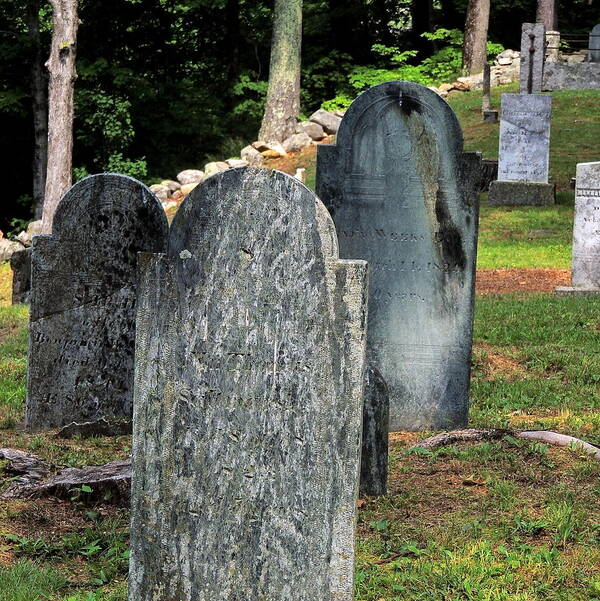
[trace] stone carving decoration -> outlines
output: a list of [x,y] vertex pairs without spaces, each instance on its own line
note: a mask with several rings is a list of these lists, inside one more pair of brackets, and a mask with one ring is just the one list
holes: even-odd
[[352,599],[354,527],[359,472],[367,294],[365,261],[339,261],[334,226],[325,208],[301,182],[281,172],[242,167],[217,174],[199,185],[182,204],[171,226],[168,255],[143,255],[137,326],[133,463],[131,558],[129,584],[131,601],[210,601],[238,599],[276,599],[280,601],[348,600]]
[[391,430],[452,428],[463,426],[467,421],[478,208],[478,191],[481,159],[477,153],[463,153],[462,133],[457,119],[449,105],[434,92],[416,83],[397,81],[378,85],[359,96],[346,112],[339,129],[336,145],[318,146],[317,193],[331,213],[338,233],[341,257],[366,259],[369,263],[369,316],[367,349],[368,363],[378,370],[388,386],[390,403],[390,426]]
[[137,254],[141,251],[162,252],[166,250],[168,224],[160,203],[147,187],[132,178],[111,173],[87,177],[75,184],[62,199],[55,214],[52,235],[38,235],[33,238],[31,265],[32,275],[28,378],[26,408],[26,428],[34,431],[62,426],[75,421],[91,421],[103,418],[118,420],[132,419],[136,292],[137,288]]

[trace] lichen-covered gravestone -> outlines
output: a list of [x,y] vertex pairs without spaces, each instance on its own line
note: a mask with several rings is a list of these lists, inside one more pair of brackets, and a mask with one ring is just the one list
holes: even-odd
[[366,309],[366,263],[338,260],[335,232],[329,215],[315,195],[296,179],[277,171],[240,168],[217,174],[198,186],[182,204],[171,227],[168,255],[143,255],[137,326],[133,462],[131,557],[129,583],[131,601],[205,601],[232,600],[323,601],[352,599],[353,541],[360,452]]
[[168,226],[164,212],[159,202],[146,186],[129,177],[112,174],[103,174],[86,178],[74,185],[61,200],[54,218],[52,235],[38,235],[33,238],[31,265],[32,279],[26,419],[26,428],[34,431],[105,418],[109,420],[131,420],[132,409],[137,275],[137,253],[141,251],[161,252],[166,249]]
[[600,162],[578,163],[576,175],[575,211],[573,231],[572,287],[556,287],[558,295],[600,295]]
[[542,89],[546,47],[545,34],[545,26],[541,23],[523,23],[522,28],[520,62],[520,94],[526,94],[539,93]]
[[498,179],[490,184],[489,201],[490,206],[509,205],[546,205],[554,203],[555,186],[549,182],[549,156],[552,96],[537,94],[503,94],[501,100],[501,117],[499,143]]
[[358,96],[343,118],[335,145],[319,147],[317,170],[317,193],[331,212],[338,232],[341,257],[366,259],[369,263],[369,283],[368,363],[380,372],[388,387],[390,403],[390,430],[452,428],[465,425],[467,420],[478,209],[478,191],[481,161],[477,153],[464,153],[461,128],[453,111],[436,93],[418,84],[397,81],[379,85]]

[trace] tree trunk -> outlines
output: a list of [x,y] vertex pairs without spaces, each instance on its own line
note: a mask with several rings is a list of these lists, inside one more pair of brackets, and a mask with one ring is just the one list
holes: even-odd
[[265,111],[259,135],[260,139],[270,142],[281,142],[294,133],[300,109],[300,78],[301,56],[302,26],[302,0],[275,0],[273,19],[273,26],[268,90]]
[[487,59],[487,35],[490,11],[490,0],[469,0],[465,24],[465,29],[463,53],[463,72],[468,75],[482,72],[485,63]]
[[76,55],[76,41],[78,24],[77,7],[77,0],[51,0],[53,12],[53,27],[50,58],[46,64],[49,72],[48,154],[46,187],[42,219],[42,233],[51,233],[53,217],[60,198],[71,187],[72,175],[73,120],[74,108],[74,84],[76,77],[75,59]]
[[28,0],[27,7],[28,29],[33,51],[31,74],[31,85],[34,138],[34,152],[32,169],[33,173],[33,213],[36,220],[41,219],[45,193],[48,141],[48,84],[44,69],[39,27],[39,0]]
[[556,0],[538,0],[537,5],[536,22],[544,24],[546,31],[556,31],[558,26],[557,19],[557,13]]

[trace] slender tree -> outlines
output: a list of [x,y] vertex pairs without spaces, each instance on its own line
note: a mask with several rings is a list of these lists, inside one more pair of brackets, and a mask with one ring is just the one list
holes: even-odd
[[482,72],[485,63],[487,59],[487,35],[490,11],[490,0],[469,0],[467,11],[464,31],[463,64],[463,72],[469,75]]
[[269,79],[265,111],[260,129],[259,138],[268,141],[281,142],[294,133],[300,109],[300,79],[302,28],[302,0],[275,0],[273,12],[273,22]]
[[536,22],[544,24],[546,31],[556,31],[558,26],[557,19],[557,5],[556,0],[538,0],[537,5]]
[[42,232],[51,233],[54,213],[61,197],[71,185],[72,177],[73,120],[74,108],[74,84],[77,76],[75,64],[78,21],[78,11],[77,0],[51,0],[53,12],[53,25],[50,57],[46,64],[49,72],[48,152],[47,173],[42,221]]
[[33,210],[35,219],[40,219],[42,215],[46,181],[48,138],[48,83],[44,67],[43,54],[40,36],[39,10],[40,10],[39,0],[27,0],[27,12],[28,32],[32,47],[31,86],[33,120],[34,130],[33,183]]

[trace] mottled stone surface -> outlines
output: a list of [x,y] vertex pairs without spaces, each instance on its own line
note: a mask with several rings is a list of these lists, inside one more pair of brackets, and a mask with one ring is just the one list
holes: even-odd
[[575,63],[561,63],[546,63],[544,71],[544,82],[543,89],[547,91],[562,90],[584,90],[589,89],[600,90],[600,63],[591,63],[587,62]]
[[431,90],[410,82],[389,82],[375,87],[359,96],[344,115],[335,146],[318,146],[317,193],[331,212],[338,233],[341,257],[366,259],[369,263],[370,283],[368,339],[368,363],[380,371],[388,386],[390,397],[390,426],[391,430],[453,428],[466,424],[472,336],[472,316],[478,209],[478,189],[481,171],[479,154],[462,152],[462,133],[455,115],[447,103]]
[[488,206],[545,206],[555,204],[555,184],[511,181],[498,181],[490,182],[488,201]]
[[369,365],[365,371],[365,382],[363,416],[363,436],[361,461],[360,496],[378,496],[385,495],[387,491],[388,461],[389,402],[389,394],[387,386],[380,373]]
[[589,61],[592,63],[600,63],[600,24],[596,24],[592,29],[589,36]]
[[495,159],[482,159],[481,166],[481,170],[480,191],[485,192],[489,190],[491,183],[497,180],[498,174],[498,161]]
[[203,601],[232,600],[323,601],[352,599],[355,507],[358,492],[366,318],[366,263],[338,260],[334,225],[323,206],[299,180],[277,171],[241,168],[215,175],[196,188],[180,207],[171,228],[168,255],[143,255],[137,326],[133,466],[131,559],[129,582],[130,601]]
[[137,277],[137,253],[141,251],[161,252],[166,249],[168,225],[159,201],[143,184],[129,177],[111,174],[88,177],[74,185],[61,200],[55,215],[52,235],[38,235],[33,238],[32,255],[32,281],[26,414],[26,427],[30,430],[53,428],[76,422],[93,421],[100,418],[119,419],[131,417],[133,396],[133,371]]
[[580,288],[600,288],[600,162],[578,163],[576,175],[575,210],[573,233],[573,239],[572,286]]
[[522,28],[520,62],[520,90],[521,94],[529,94],[541,92],[542,88],[545,58],[545,26],[541,23],[523,23]]
[[31,247],[18,251],[13,254],[10,259],[10,264],[13,276],[12,283],[12,304],[29,304],[31,288]]
[[503,94],[501,101],[501,115],[499,149],[499,164],[498,179],[503,180],[548,183],[550,132],[551,112],[552,100],[551,96],[534,94]]

